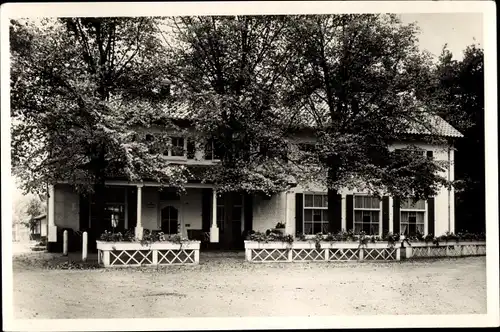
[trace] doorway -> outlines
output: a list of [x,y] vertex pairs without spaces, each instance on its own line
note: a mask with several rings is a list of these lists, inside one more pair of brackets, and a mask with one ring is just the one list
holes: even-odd
[[242,231],[243,209],[243,195],[238,193],[225,193],[217,197],[217,222],[219,229],[219,233],[220,249],[242,249],[243,247]]
[[179,230],[179,210],[176,206],[168,205],[161,209],[160,226],[162,232],[166,234],[177,234]]

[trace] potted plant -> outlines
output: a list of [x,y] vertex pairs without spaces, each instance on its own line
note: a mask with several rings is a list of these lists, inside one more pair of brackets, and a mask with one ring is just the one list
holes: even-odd
[[285,233],[285,224],[281,222],[278,222],[275,227],[275,230],[283,234]]

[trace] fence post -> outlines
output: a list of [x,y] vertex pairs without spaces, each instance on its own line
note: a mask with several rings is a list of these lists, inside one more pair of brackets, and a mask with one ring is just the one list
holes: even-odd
[[328,248],[324,248],[325,252],[325,261],[329,261],[329,257],[330,249]]
[[359,250],[359,260],[362,261],[364,260],[364,251],[362,247],[360,247]]
[[84,263],[87,259],[88,253],[88,234],[85,230],[85,232],[83,232],[82,245],[82,260]]
[[253,249],[246,248],[245,251],[246,260],[250,262],[251,260],[251,250]]
[[63,235],[63,256],[67,256],[68,254],[68,231],[66,230],[64,230]]

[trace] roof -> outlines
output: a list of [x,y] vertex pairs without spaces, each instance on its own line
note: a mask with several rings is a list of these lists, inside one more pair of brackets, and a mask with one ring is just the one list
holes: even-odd
[[[461,133],[450,124],[437,114],[427,113],[426,115],[428,123],[426,125],[414,123],[409,126],[405,134],[416,135],[431,135],[431,134],[443,137],[464,137]],[[308,108],[302,108],[299,112],[297,121],[307,127],[313,127],[317,125],[318,121],[328,122],[329,118],[328,113],[328,107],[325,102],[321,102],[315,105],[315,112]],[[432,126],[432,130],[428,129]]]
[[[315,127],[320,119],[324,121],[329,118],[326,111],[328,109],[326,103],[323,102],[316,106],[316,113],[313,114],[313,112],[304,108],[299,111],[298,114],[293,114],[289,113],[290,117],[281,117],[286,121],[294,121],[305,127]],[[432,131],[434,135],[445,137],[456,138],[464,137],[461,133],[450,124],[438,115],[428,113],[429,123],[427,123],[433,127]],[[175,103],[168,105],[160,106],[161,111],[165,117],[178,120],[193,120],[193,114],[190,112],[188,104],[184,103]],[[413,135],[431,135],[431,130],[423,125],[415,124],[409,128],[406,133]],[[157,111],[160,109],[150,106],[146,106],[151,110],[156,109]]]

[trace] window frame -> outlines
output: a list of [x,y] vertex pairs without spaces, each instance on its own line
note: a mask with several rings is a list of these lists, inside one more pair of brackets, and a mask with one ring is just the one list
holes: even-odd
[[[352,210],[353,216],[353,225],[354,231],[356,228],[356,224],[358,224],[361,222],[356,222],[356,211],[375,211],[379,213],[378,223],[378,230],[377,234],[365,234],[369,236],[371,235],[376,236],[382,236],[382,222],[383,212],[382,199],[380,199],[376,196],[365,193],[356,193],[354,194],[353,195],[353,212]],[[379,207],[377,208],[357,208],[356,205],[356,197],[368,197],[375,198],[379,199]],[[375,224],[370,219],[370,225]],[[365,224],[362,220],[361,224]]]
[[[428,230],[427,228],[428,226],[426,222],[427,218],[428,204],[426,200],[420,200],[424,202],[424,208],[420,209],[416,207],[406,208],[402,208],[402,206],[404,201],[403,199],[400,203],[399,216],[400,231],[402,235],[402,228],[403,224],[409,225],[407,226],[409,229],[410,222],[403,222],[403,218],[402,217],[403,213],[411,212],[422,213],[423,213],[423,235],[427,234]],[[415,224],[417,225],[420,223],[416,222]],[[407,199],[405,200],[411,200],[411,198]]]
[[[326,229],[328,230],[329,221],[328,218],[328,194],[325,192],[303,192],[302,216],[302,224],[303,234],[307,236],[313,236],[318,233],[314,233],[314,224],[320,223],[323,235],[328,232],[323,232],[324,227],[323,224],[326,224]],[[312,211],[317,210],[321,210],[322,220],[319,222],[312,220],[306,222],[312,224],[311,228],[313,232],[310,234],[305,232],[306,227],[305,225],[306,221],[305,218],[306,214],[306,210],[310,210]],[[323,206],[318,207],[314,206],[314,196],[323,196],[322,201],[327,203]],[[313,206],[306,206],[306,196],[312,196]],[[326,211],[326,221],[323,217]]]
[[[124,197],[122,202],[113,200],[114,201],[107,201],[104,203],[105,207],[105,210],[111,207],[123,206],[123,225],[125,229],[128,229],[128,192],[126,186],[109,186],[109,188],[118,189],[123,190]],[[94,219],[92,213],[92,209],[95,204],[95,195],[91,195],[94,196],[88,201],[89,211],[89,228],[92,228],[92,223]],[[109,221],[109,227],[112,227],[112,217],[113,213],[111,213],[110,218],[105,220],[106,222]],[[119,218],[118,222],[121,220]]]

